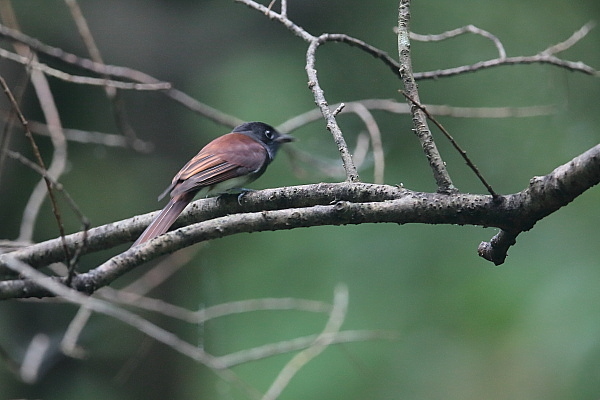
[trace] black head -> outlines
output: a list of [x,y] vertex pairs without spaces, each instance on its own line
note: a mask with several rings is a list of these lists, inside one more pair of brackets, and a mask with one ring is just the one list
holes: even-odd
[[267,150],[271,159],[275,157],[278,149],[281,144],[295,140],[295,138],[289,135],[280,133],[271,126],[261,122],[248,122],[235,127],[232,132],[240,133],[249,136],[263,144]]

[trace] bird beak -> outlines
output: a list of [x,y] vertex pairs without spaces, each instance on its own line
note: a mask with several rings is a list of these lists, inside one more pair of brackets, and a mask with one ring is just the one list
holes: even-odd
[[276,142],[281,143],[291,142],[296,140],[296,138],[290,135],[280,133],[280,134],[275,140]]

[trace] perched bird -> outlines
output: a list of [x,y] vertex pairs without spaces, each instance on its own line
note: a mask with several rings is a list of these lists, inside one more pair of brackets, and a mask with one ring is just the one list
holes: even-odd
[[293,141],[293,137],[279,132],[269,125],[259,122],[249,122],[238,126],[231,132],[215,139],[209,143],[176,174],[168,188],[159,197],[159,201],[170,191],[170,200],[135,242],[132,247],[152,239],[166,232],[184,209],[198,193],[206,195],[211,192],[218,193],[223,193],[231,189],[240,188],[261,176],[275,156],[282,143]]

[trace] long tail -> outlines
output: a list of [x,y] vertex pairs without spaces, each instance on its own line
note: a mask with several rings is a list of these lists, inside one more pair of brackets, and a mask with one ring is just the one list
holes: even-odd
[[191,201],[195,195],[188,193],[184,193],[184,194],[171,198],[165,207],[160,212],[136,241],[132,246],[133,247],[150,240],[166,232],[171,226],[185,208]]

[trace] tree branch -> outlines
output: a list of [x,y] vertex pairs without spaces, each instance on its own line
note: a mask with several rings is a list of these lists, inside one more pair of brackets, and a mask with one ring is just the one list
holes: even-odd
[[416,80],[429,79],[435,79],[443,77],[448,77],[456,75],[504,65],[529,64],[536,63],[554,65],[571,71],[583,73],[594,76],[600,76],[600,72],[592,67],[582,62],[575,62],[562,59],[554,55],[558,53],[566,50],[574,45],[587,35],[595,26],[595,22],[589,22],[575,32],[566,40],[557,44],[553,45],[542,51],[534,55],[528,56],[523,56],[507,57],[502,44],[496,37],[471,25],[444,33],[439,35],[418,35],[410,34],[413,38],[424,41],[441,40],[447,39],[466,32],[476,33],[486,37],[492,40],[498,49],[499,55],[497,58],[457,67],[433,71],[419,72],[414,74]]
[[[137,266],[157,257],[196,243],[240,233],[292,229],[302,227],[386,222],[399,224],[414,223],[472,225],[500,228],[514,236],[533,227],[535,223],[567,204],[582,193],[600,182],[600,144],[544,176],[532,179],[528,187],[520,192],[499,197],[496,202],[490,195],[421,193],[398,187],[358,183],[317,184],[258,191],[246,194],[240,206],[235,195],[196,201],[183,213],[176,226],[190,224],[117,255],[91,271],[73,277],[72,286],[82,292],[90,293],[110,283]],[[82,254],[103,249],[134,240],[156,213],[151,213],[91,229],[87,233],[87,245]],[[0,256],[0,274],[6,274],[7,257],[15,258],[37,268],[64,259],[60,239],[54,239]],[[0,281],[0,299],[19,297],[43,297],[51,294],[33,282],[26,280]],[[72,249],[79,245],[85,233],[79,232],[65,237],[66,244]],[[488,257],[497,264],[498,256]],[[499,245],[491,243],[494,252]]]
[[[9,255],[4,259],[9,267],[28,279],[37,282],[42,288],[68,302],[79,305],[83,309],[112,317],[138,330],[149,337],[168,346],[185,356],[210,368],[224,379],[239,382],[239,377],[228,368],[251,361],[296,350],[308,351],[312,359],[326,347],[333,344],[351,341],[358,341],[382,339],[390,340],[396,338],[391,332],[340,331],[341,324],[344,320],[348,299],[348,294],[344,287],[338,287],[335,293],[334,302],[329,312],[330,316],[322,333],[316,336],[301,337],[283,342],[274,343],[223,356],[215,356],[209,353],[202,348],[193,345],[170,332],[136,314],[104,300],[82,294],[64,285],[49,278],[45,275]],[[41,362],[39,351],[36,358],[29,369],[30,373],[25,375],[33,381],[37,376],[37,368]],[[285,385],[277,385],[281,390]],[[294,365],[298,368],[302,363]]]
[[[330,41],[343,41],[343,36],[347,41],[353,39],[344,35],[323,34],[318,37],[312,35],[289,19],[285,11],[286,7],[282,5],[282,14],[272,11],[270,7],[266,7],[261,4],[251,0],[235,0],[244,4],[251,8],[262,12],[270,18],[278,21],[294,34],[309,43],[306,53],[306,63],[305,68],[308,79],[308,86],[314,97],[315,103],[321,111],[326,123],[326,127],[331,133],[340,153],[346,176],[347,182],[359,182],[359,176],[341,129],[338,124],[336,118],[337,113],[341,112],[342,108],[339,107],[332,111],[325,97],[324,92],[319,83],[316,67],[316,51],[319,46]],[[363,46],[367,46],[372,54],[378,50],[361,42]],[[354,40],[353,45],[360,46],[360,41]]]
[[[430,114],[437,116],[450,116],[456,118],[508,118],[512,117],[516,118],[549,115],[557,112],[558,106],[549,105],[545,106],[513,107],[458,107],[446,105],[436,105],[426,104],[424,105]],[[405,102],[399,102],[393,99],[365,99],[348,102],[344,102],[345,106],[340,115],[351,113],[357,113],[357,109],[363,107],[369,110],[380,110],[392,113],[403,114],[410,114],[410,106]],[[311,122],[319,120],[322,116],[320,109],[316,108],[295,116],[276,127],[283,132],[291,132]],[[336,104],[331,106],[336,109],[339,104]]]
[[[122,78],[145,84],[163,84],[165,83],[143,72],[126,67],[98,63],[91,60],[65,51],[59,48],[47,45],[36,39],[0,24],[0,37],[2,37],[26,45],[36,52],[40,53],[69,65],[75,66],[102,76],[109,76]],[[216,109],[198,101],[185,93],[175,88],[171,87],[170,89],[158,91],[191,110],[217,123],[231,127],[238,125],[242,122],[239,118],[226,114]],[[155,86],[152,90],[156,90]]]
[[316,60],[315,54],[318,47],[327,41],[327,35],[322,35],[318,40],[312,41],[307,50],[306,57],[306,70],[308,78],[308,87],[313,93],[317,105],[320,109],[326,121],[326,127],[331,133],[339,151],[346,174],[346,178],[348,182],[357,182],[360,180],[356,168],[344,137],[335,117],[338,113],[342,111],[342,105],[336,108],[337,112],[333,112],[330,108],[328,103],[324,95],[324,92],[319,83],[315,66]]
[[416,134],[431,168],[440,193],[454,193],[458,191],[454,186],[435,143],[427,123],[427,118],[425,114],[418,106],[421,102],[416,82],[413,73],[410,46],[409,21],[410,23],[410,0],[401,0],[399,6],[398,29],[398,50],[400,62],[400,71],[405,91],[409,99],[413,99],[416,103],[411,102],[411,112],[415,134]]

